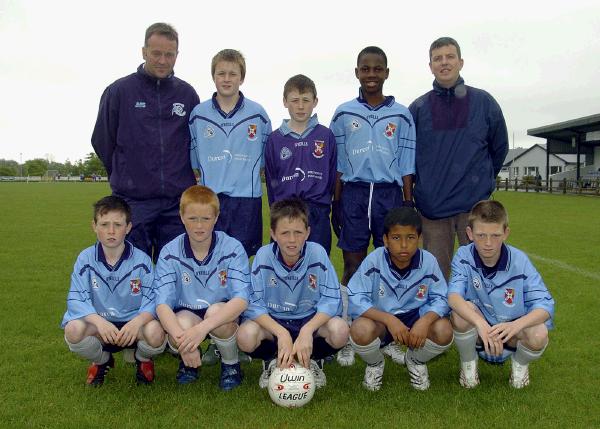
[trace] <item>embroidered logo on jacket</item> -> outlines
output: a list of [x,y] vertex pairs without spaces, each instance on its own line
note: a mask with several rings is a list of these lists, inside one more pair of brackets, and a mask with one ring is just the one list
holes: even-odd
[[185,108],[184,104],[180,103],[173,103],[172,113],[172,117],[175,114],[181,117],[185,116],[186,113],[184,109],[186,109]]
[[317,279],[316,275],[312,274],[309,274],[308,277],[309,284],[309,288],[313,290],[314,292],[317,288]]
[[248,131],[247,129],[248,139],[251,141],[253,141],[257,139],[257,125],[255,124],[252,124],[248,125]]
[[225,287],[227,282],[227,273],[225,270],[221,270],[219,273],[219,277],[220,285],[223,287]]
[[131,293],[132,295],[136,295],[140,293],[141,291],[141,280],[138,278],[134,279],[131,279],[130,282],[130,287]]
[[397,127],[397,125],[393,123],[389,122],[391,123],[388,123],[385,129],[384,134],[386,138],[391,139],[394,137]]
[[504,294],[504,304],[509,307],[510,307],[514,306],[515,290],[512,288],[506,288]]

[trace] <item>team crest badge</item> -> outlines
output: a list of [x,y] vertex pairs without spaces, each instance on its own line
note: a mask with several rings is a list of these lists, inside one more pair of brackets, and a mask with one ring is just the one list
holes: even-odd
[[324,156],[325,142],[321,140],[315,140],[314,143],[315,146],[313,151],[312,154],[315,158],[319,159],[323,157]]
[[251,124],[249,125],[248,126],[248,131],[247,129],[248,138],[251,142],[252,141],[256,140],[257,136],[257,125],[255,124]]
[[317,277],[313,274],[309,274],[308,278],[309,284],[310,290],[311,288],[314,292],[317,288]]
[[514,306],[515,290],[512,288],[506,288],[504,294],[504,304],[509,307],[510,307]]
[[185,111],[185,107],[183,103],[173,103],[172,112],[172,116],[175,115],[177,115],[181,117],[185,116],[186,112]]
[[269,280],[268,286],[271,287],[276,287],[277,285],[277,281],[275,277],[271,277]]
[[355,119],[351,121],[351,131],[353,132],[358,130],[361,126],[359,122]]
[[473,287],[477,290],[479,290],[481,287],[481,283],[478,277],[473,277]]
[[96,277],[92,277],[91,281],[92,287],[93,289],[97,289],[99,288],[99,284],[98,283]]
[[281,160],[285,160],[289,159],[292,155],[292,154],[291,150],[287,147],[284,146],[281,150],[280,153],[280,158]]
[[423,300],[426,298],[427,292],[427,286],[423,284],[419,286],[416,295],[416,299],[419,300]]
[[394,137],[397,127],[397,125],[393,123],[389,122],[391,123],[388,123],[385,129],[384,134],[386,138],[391,139]]
[[382,297],[385,295],[385,289],[383,284],[380,284],[379,287],[378,294],[381,298]]
[[136,295],[140,293],[141,291],[141,281],[138,277],[137,279],[132,279],[130,280],[130,284],[131,294]]
[[224,287],[226,286],[227,278],[227,273],[225,270],[221,270],[219,273],[219,278],[220,284],[223,288]]
[[191,282],[191,278],[189,274],[187,272],[183,271],[182,274],[182,281],[184,285],[189,285]]
[[204,133],[204,137],[209,139],[210,138],[214,137],[215,133],[214,129],[212,127],[208,126],[205,129]]

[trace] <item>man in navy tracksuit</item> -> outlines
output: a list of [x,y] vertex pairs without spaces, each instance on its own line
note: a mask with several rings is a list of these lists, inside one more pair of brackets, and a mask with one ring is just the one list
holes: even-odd
[[432,90],[418,98],[409,106],[416,128],[416,175],[414,193],[415,202],[423,221],[423,247],[435,255],[443,273],[448,279],[451,263],[456,235],[461,246],[469,243],[466,233],[468,213],[476,202],[489,198],[495,187],[495,179],[501,168],[508,150],[508,139],[506,126],[500,107],[491,95],[485,91],[465,85],[460,73],[463,66],[459,44],[453,38],[443,37],[433,42],[430,48],[430,68],[435,78]]
[[190,137],[188,125],[189,115],[200,99],[192,86],[172,75],[178,52],[178,34],[172,26],[162,23],[155,23],[146,30],[145,43],[142,52],[145,63],[138,67],[137,72],[116,81],[105,89],[101,99],[98,116],[92,137],[92,145],[107,170],[113,194],[123,198],[131,205],[133,227],[128,238],[134,246],[144,251],[156,260],[162,246],[184,231],[179,215],[179,195],[196,181],[190,165]]

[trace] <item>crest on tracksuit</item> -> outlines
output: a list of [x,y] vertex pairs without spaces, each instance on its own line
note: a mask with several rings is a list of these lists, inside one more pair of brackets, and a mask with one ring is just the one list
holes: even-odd
[[131,293],[132,295],[136,295],[140,293],[141,291],[141,280],[138,278],[134,279],[131,279],[130,282],[130,287]]
[[423,284],[418,287],[417,292],[415,297],[416,299],[421,301],[425,300],[425,299],[427,295],[427,286]]
[[221,270],[218,275],[220,283],[221,286],[224,287],[226,286],[227,280],[227,273],[225,270]]
[[397,125],[393,123],[389,122],[386,127],[384,133],[385,137],[389,139],[391,139],[393,138],[395,134],[397,129]]
[[315,140],[314,143],[314,148],[312,154],[315,158],[319,159],[323,157],[324,156],[325,142],[322,140]]
[[506,288],[504,294],[504,305],[510,307],[514,306],[515,290],[514,288]]
[[312,274],[309,274],[308,277],[309,284],[309,288],[314,291],[317,289],[317,279],[316,275]]
[[257,136],[257,125],[255,124],[249,124],[248,127],[247,131],[248,137],[249,140],[252,141],[256,140]]

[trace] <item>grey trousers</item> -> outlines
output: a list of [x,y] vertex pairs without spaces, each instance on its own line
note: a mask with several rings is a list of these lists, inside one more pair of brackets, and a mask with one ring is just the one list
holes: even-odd
[[433,220],[429,219],[422,215],[423,229],[422,235],[424,249],[432,253],[436,258],[442,272],[448,281],[450,275],[451,261],[454,254],[455,240],[457,236],[459,246],[469,244],[469,240],[466,233],[466,228],[468,224],[468,217],[469,213],[461,213],[448,218]]

